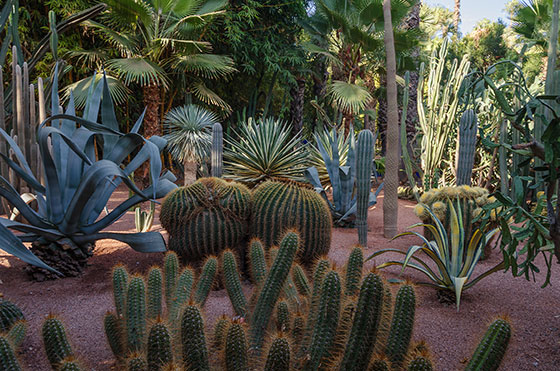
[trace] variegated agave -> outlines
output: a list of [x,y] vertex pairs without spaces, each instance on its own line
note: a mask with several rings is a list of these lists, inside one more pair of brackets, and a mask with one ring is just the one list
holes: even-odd
[[[429,241],[418,232],[410,231],[399,234],[395,238],[407,235],[416,235],[423,241],[422,245],[413,245],[406,251],[395,249],[383,249],[372,254],[367,260],[388,252],[401,254],[405,256],[403,261],[391,260],[377,266],[378,269],[394,265],[402,266],[402,272],[407,267],[420,271],[429,278],[431,282],[419,282],[419,284],[450,291],[455,294],[457,310],[459,309],[461,295],[463,291],[473,286],[486,276],[505,268],[503,261],[471,280],[472,275],[486,245],[498,231],[498,229],[491,230],[487,233],[479,228],[473,230],[471,239],[467,240],[463,223],[463,212],[455,210],[461,206],[459,202],[448,201],[448,210],[450,225],[450,234],[449,236],[443,224],[428,206],[424,205],[434,224],[418,223],[410,227],[426,227],[434,237],[434,241]],[[436,269],[430,266],[426,262],[415,255],[417,251],[422,251],[435,263]]]
[[[49,271],[62,276],[76,275],[83,269],[96,241],[102,239],[115,239],[123,242],[140,252],[165,252],[165,242],[159,232],[137,233],[114,233],[101,231],[118,219],[136,203],[163,197],[175,187],[173,174],[166,172],[161,175],[162,167],[160,152],[167,142],[160,137],[143,138],[138,132],[143,119],[143,114],[128,134],[120,133],[106,78],[96,84],[92,83],[82,118],[76,115],[72,95],[65,113],[60,112],[57,80],[58,66],[53,79],[51,115],[38,127],[37,138],[44,177],[43,185],[39,180],[38,174],[33,174],[22,152],[10,135],[0,129],[0,134],[15,154],[15,161],[1,153],[1,157],[28,186],[36,197],[37,211],[27,205],[6,178],[0,177],[0,195],[16,208],[27,223],[0,218],[0,248],[34,266],[38,267],[42,277]],[[142,191],[127,177],[149,159],[151,185]],[[106,207],[111,195],[122,182],[134,194],[108,213]],[[22,242],[33,242],[29,250]]]

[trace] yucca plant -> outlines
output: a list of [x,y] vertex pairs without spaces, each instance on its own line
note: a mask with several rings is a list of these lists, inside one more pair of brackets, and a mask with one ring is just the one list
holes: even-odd
[[[114,239],[124,242],[139,252],[156,252],[165,251],[165,242],[159,232],[137,233],[123,233],[101,232],[124,214],[129,209],[140,202],[161,198],[174,188],[174,176],[168,172],[161,174],[162,168],[160,153],[167,141],[156,135],[147,140],[137,133],[143,120],[143,114],[128,134],[120,133],[106,79],[91,89],[82,117],[76,115],[72,95],[65,113],[59,112],[58,79],[58,66],[53,79],[51,115],[39,126],[37,137],[42,163],[42,171],[45,180],[43,185],[32,172],[21,151],[11,136],[1,129],[0,134],[14,152],[16,162],[4,154],[0,155],[10,167],[31,189],[37,200],[37,211],[27,205],[9,182],[0,176],[0,195],[19,210],[26,223],[0,218],[0,248],[30,264],[43,269],[32,270],[36,279],[43,279],[53,273],[63,276],[74,276],[81,272],[92,254],[95,241],[102,239]],[[150,186],[142,191],[128,177],[130,173],[146,162],[150,162]],[[134,194],[105,215],[101,215],[114,191],[123,182]],[[29,250],[22,242],[33,242]],[[9,230],[22,232],[16,235]],[[130,156],[130,161],[123,163]]]
[[[443,224],[429,207],[425,205],[421,205],[431,217],[433,224],[417,223],[410,227],[423,227],[430,231],[434,239],[430,241],[418,232],[410,231],[399,234],[395,238],[410,235],[418,236],[424,244],[411,246],[406,252],[396,249],[383,249],[372,254],[367,260],[371,259],[386,253],[396,253],[404,255],[404,261],[391,260],[376,266],[379,269],[394,265],[402,266],[402,272],[407,266],[423,273],[432,282],[420,282],[420,284],[451,292],[455,295],[457,310],[459,310],[461,294],[464,290],[468,289],[485,277],[504,268],[505,265],[503,261],[471,280],[471,277],[487,243],[499,231],[495,229],[487,233],[478,228],[473,231],[470,239],[465,238],[465,228],[463,222],[463,213],[455,210],[460,207],[459,202],[448,201],[448,210],[450,230],[449,236]],[[436,269],[431,268],[424,260],[414,255],[421,250],[436,264]]]
[[170,152],[174,159],[182,163],[184,167],[184,184],[187,185],[196,181],[196,174],[197,164],[210,156],[211,136],[211,129],[214,124],[219,122],[217,116],[212,112],[202,107],[192,104],[174,108],[166,114],[164,121],[164,126],[166,133],[164,137],[167,141],[167,145]]
[[234,136],[229,136],[225,141],[229,145],[224,151],[224,166],[225,172],[224,177],[250,185],[255,185],[263,181],[273,178],[285,178],[299,181],[303,180],[302,175],[307,163],[307,155],[304,146],[300,144],[301,138],[299,134],[293,136],[288,124],[272,118],[257,120],[251,118],[242,123]]

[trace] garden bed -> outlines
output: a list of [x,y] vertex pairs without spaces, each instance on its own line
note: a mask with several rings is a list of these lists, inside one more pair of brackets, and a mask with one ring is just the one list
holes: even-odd
[[[460,313],[453,306],[439,303],[434,289],[417,287],[418,298],[414,339],[426,341],[429,345],[437,370],[459,370],[464,368],[476,345],[492,319],[501,314],[506,314],[511,320],[514,330],[512,339],[502,366],[502,370],[557,370],[560,357],[560,271],[554,263],[550,285],[544,289],[539,288],[544,276],[537,277],[537,282],[529,282],[522,278],[513,278],[510,272],[493,274],[462,294]],[[29,324],[28,336],[20,350],[19,358],[26,370],[49,370],[39,334],[40,325],[47,314],[56,312],[64,320],[75,350],[90,370],[109,370],[114,367],[114,361],[103,331],[102,318],[106,311],[113,309],[111,282],[109,275],[113,265],[121,261],[131,271],[146,272],[151,265],[161,265],[163,254],[139,254],[118,241],[105,240],[98,243],[85,274],[81,277],[37,283],[30,281],[22,268],[25,263],[0,251],[0,292],[22,307]],[[382,208],[382,194],[377,206],[369,212],[369,244],[366,256],[377,250],[388,247],[404,249],[420,240],[409,236],[390,242],[383,237]],[[330,257],[340,266],[345,263],[352,246],[358,241],[357,231],[353,229],[334,229]],[[206,326],[211,326],[220,314],[234,315],[225,290],[212,292],[205,306]],[[399,200],[399,231],[418,221],[413,211],[414,203]],[[134,227],[134,212],[128,212],[123,218],[111,226],[110,231],[132,231]],[[407,270],[403,276],[399,276],[399,268],[387,268],[386,278],[421,279],[420,275]],[[501,255],[495,250],[491,258],[478,264],[478,271],[485,270],[498,263]],[[127,196],[126,191],[117,191],[109,205],[109,209]],[[388,254],[377,259],[379,264],[389,258]],[[154,230],[161,229],[156,215]],[[249,292],[253,287],[246,282],[245,289]],[[544,272],[544,261],[539,261]]]

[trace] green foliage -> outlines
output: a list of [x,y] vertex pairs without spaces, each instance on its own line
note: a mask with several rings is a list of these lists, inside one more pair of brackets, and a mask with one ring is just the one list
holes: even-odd
[[[176,187],[172,182],[176,179],[169,173],[161,173],[161,161],[159,153],[166,141],[156,136],[146,140],[135,132],[141,124],[141,118],[131,133],[125,134],[118,131],[119,125],[116,119],[106,80],[90,93],[87,106],[82,118],[75,116],[74,101],[70,99],[66,113],[59,112],[58,75],[58,66],[53,77],[52,92],[52,115],[39,128],[37,134],[40,155],[43,161],[44,186],[31,171],[29,165],[15,142],[5,131],[0,129],[0,134],[15,153],[18,164],[6,158],[8,164],[25,182],[36,196],[38,207],[37,212],[24,202],[6,179],[1,178],[2,195],[17,208],[28,224],[5,220],[0,228],[3,249],[29,263],[67,276],[75,266],[62,271],[51,268],[24,246],[20,235],[16,236],[8,230],[26,231],[26,241],[30,239],[65,253],[64,261],[83,261],[91,254],[91,244],[100,239],[109,238],[118,240],[141,252],[165,251],[165,243],[160,233],[154,232],[135,234],[100,232],[120,217],[131,207],[140,202],[162,197]],[[113,192],[122,181],[134,194],[103,217],[100,216]],[[151,163],[150,170],[151,186],[142,191],[127,177],[147,160]],[[103,138],[102,151],[96,151],[94,136]],[[55,259],[50,259],[50,252],[42,252],[43,259],[49,258],[49,263],[57,263]],[[120,167],[124,160],[135,152],[124,169]],[[77,268],[81,270],[86,263],[78,263]],[[99,112],[102,118],[98,123]]]
[[511,335],[511,325],[506,319],[496,319],[490,326],[477,347],[471,359],[466,368],[467,371],[482,370],[494,371],[498,369],[505,354]]
[[16,322],[20,321],[25,320],[24,314],[18,306],[10,301],[2,298],[0,298],[0,332],[5,332],[9,330]]
[[508,50],[504,38],[504,33],[506,26],[502,21],[492,22],[487,19],[484,19],[476,24],[472,31],[460,40],[459,49],[460,53],[467,54],[474,67],[483,70],[498,61],[505,58],[508,54]]
[[249,229],[247,224],[251,207],[251,198],[248,189],[243,185],[233,182],[226,182],[218,178],[202,178],[193,184],[179,189],[166,197],[162,204],[160,218],[162,225],[169,233],[169,249],[175,251],[184,262],[200,263],[204,258],[210,255],[219,255],[226,247],[238,247]]
[[50,315],[43,323],[41,332],[46,354],[50,364],[53,369],[57,369],[59,365],[64,359],[73,355],[73,352],[67,338],[65,328],[58,317]]
[[[418,223],[411,227],[423,226],[430,232],[434,240],[430,241],[424,236],[417,232],[407,232],[399,234],[396,238],[408,235],[414,235],[420,238],[424,244],[411,246],[406,252],[396,249],[383,249],[371,255],[366,261],[388,252],[393,252],[405,255],[404,260],[400,261],[391,260],[377,266],[378,270],[393,265],[401,266],[403,271],[407,266],[422,273],[432,282],[422,282],[422,284],[436,288],[451,291],[456,297],[457,311],[459,309],[461,293],[492,273],[504,269],[503,261],[471,280],[471,276],[483,252],[485,246],[497,231],[496,229],[488,233],[483,232],[480,228],[475,229],[469,239],[466,238],[464,221],[460,203],[449,200],[447,205],[450,227],[449,235],[441,221],[428,206],[420,204],[430,216],[433,224]],[[437,270],[434,270],[414,254],[419,251],[425,252],[426,256],[436,264]]]
[[327,205],[314,191],[298,183],[290,181],[266,181],[253,190],[253,211],[251,215],[251,234],[262,241],[266,249],[278,243],[287,229],[295,228],[300,233],[301,243],[299,247],[298,258],[305,265],[311,264],[317,257],[328,253],[330,247],[331,233],[331,222]]
[[287,123],[271,118],[256,120],[249,118],[249,120],[241,123],[234,136],[228,136],[225,141],[229,145],[224,152],[224,177],[253,186],[273,178],[283,178],[295,180],[302,180],[301,175],[307,164],[307,155],[301,143],[300,134],[292,135],[291,129]]
[[[327,203],[330,209],[333,221],[336,226],[343,226],[352,225],[357,211],[356,175],[357,163],[355,148],[355,140],[353,134],[349,134],[341,146],[337,131],[334,127],[329,133],[315,134],[314,139],[329,177],[332,190],[332,203],[321,181],[321,177],[318,169],[314,167],[307,168],[304,173],[306,178],[314,187]],[[377,200],[376,197],[383,187],[379,187],[375,193],[370,191],[367,199],[368,207],[376,204]],[[346,161],[343,167],[341,160],[343,157],[338,151],[343,150],[342,155],[346,152]],[[346,151],[346,142],[348,147]],[[363,161],[361,158],[357,161]],[[327,147],[324,143],[328,143]]]

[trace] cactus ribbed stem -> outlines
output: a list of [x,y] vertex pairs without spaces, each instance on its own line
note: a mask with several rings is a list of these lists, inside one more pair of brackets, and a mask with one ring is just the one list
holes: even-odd
[[61,361],[66,358],[73,355],[72,350],[67,338],[65,329],[61,321],[56,317],[51,315],[44,321],[42,328],[42,336],[47,357],[53,369],[57,369]]
[[137,351],[141,350],[144,344],[146,333],[146,292],[144,279],[140,276],[133,276],[129,283],[127,292],[126,309],[126,325],[127,347],[128,351]]
[[352,328],[346,346],[344,357],[341,364],[341,369],[348,370],[362,370],[367,368],[372,353],[376,339],[382,312],[384,289],[383,283],[381,279],[377,274],[369,273],[364,279],[361,287],[353,323]]
[[247,301],[243,292],[240,280],[240,275],[234,253],[230,250],[226,250],[222,256],[222,269],[225,286],[236,315],[244,317],[247,309]]
[[384,357],[379,356],[375,356],[371,361],[368,367],[368,371],[389,371],[392,369],[389,365],[388,360]]
[[345,294],[348,296],[352,296],[358,294],[361,280],[362,276],[363,262],[363,249],[359,246],[355,246],[352,250],[350,255],[346,266],[345,285]]
[[[425,356],[421,355],[414,357],[408,364],[406,370],[409,371],[432,371],[433,369],[432,363],[431,363],[430,359]],[[486,369],[482,369],[479,370],[489,370],[491,369]]]
[[369,204],[369,198],[371,190],[371,178],[373,161],[374,143],[374,136],[370,130],[366,129],[359,132],[356,148],[356,204],[357,208],[356,217],[356,225],[358,230],[359,242],[362,246],[367,247],[367,215]]
[[171,343],[171,337],[168,327],[162,322],[156,322],[150,329],[147,342],[147,355],[148,371],[160,371],[164,365],[173,360],[173,357]]
[[245,332],[241,323],[234,321],[229,327],[226,338],[225,355],[225,371],[243,371],[248,370],[248,361],[247,344]]
[[214,329],[212,340],[212,346],[216,349],[220,349],[224,346],[227,333],[230,324],[230,320],[226,316],[222,315],[216,322]]
[[154,319],[162,314],[162,285],[163,277],[161,269],[158,267],[152,267],[148,274],[148,281],[147,304],[147,315],[149,319]]
[[204,371],[209,370],[208,354],[206,345],[206,341],[204,333],[204,325],[200,309],[195,305],[187,305],[184,309],[181,318],[181,338],[183,362],[186,369],[191,370]]
[[21,369],[16,357],[15,352],[8,338],[4,335],[0,335],[0,369],[7,371],[20,371]]
[[57,371],[80,371],[83,369],[81,365],[80,366],[80,362],[73,357],[69,357],[69,358],[63,360],[60,364],[60,365],[57,369]]
[[289,332],[290,330],[290,314],[288,304],[284,301],[280,301],[276,308],[276,323],[278,331]]
[[165,295],[166,303],[168,311],[175,299],[175,291],[177,283],[179,272],[179,262],[178,257],[176,253],[171,251],[166,254],[164,260],[164,269],[165,291]]
[[292,269],[292,275],[293,281],[296,287],[299,294],[309,297],[311,294],[311,290],[309,281],[306,274],[304,270],[300,265],[296,263]]
[[471,180],[475,154],[478,125],[476,114],[472,109],[467,109],[461,117],[459,124],[458,145],[456,159],[456,183],[458,186],[463,185],[471,185]]
[[25,320],[20,320],[13,324],[13,325],[7,334],[8,337],[16,349],[17,348],[21,345],[21,344],[25,338],[25,337],[27,330],[27,324]]
[[211,175],[218,178],[222,177],[223,153],[223,131],[222,127],[220,123],[215,123],[212,128],[212,137],[211,160]]
[[290,364],[290,344],[287,338],[282,336],[278,336],[273,340],[269,349],[264,371],[288,371],[291,369]]
[[253,239],[250,243],[249,252],[249,260],[251,272],[251,276],[256,286],[263,284],[266,277],[267,271],[267,266],[265,256],[264,248],[261,241],[257,239]]
[[126,353],[125,351],[123,335],[122,320],[113,313],[107,312],[104,318],[104,328],[108,343],[113,353],[117,359],[121,359]]
[[293,232],[287,232],[281,242],[277,257],[271,267],[257,301],[251,321],[250,336],[251,347],[259,349],[262,345],[266,329],[268,325],[272,311],[280,295],[280,292],[289,274],[291,266],[295,258],[299,244],[299,237],[297,233]]
[[471,359],[466,368],[466,371],[473,371],[478,370],[493,371],[498,369],[507,349],[511,335],[511,327],[508,321],[504,319],[496,319],[490,326],[477,347]]
[[211,256],[207,258],[207,259],[202,269],[196,288],[194,295],[194,302],[202,306],[203,306],[206,301],[214,283],[215,277],[217,273],[218,266],[218,262],[216,257]]
[[142,354],[134,353],[126,360],[126,367],[127,371],[146,371],[147,369],[147,363],[144,356]]
[[303,338],[303,336],[305,328],[305,321],[304,317],[301,313],[297,313],[294,319],[291,334],[292,339],[294,340],[295,344],[300,344]]
[[194,284],[194,273],[192,269],[188,267],[185,267],[179,276],[176,287],[175,292],[175,298],[171,304],[169,311],[169,317],[170,321],[175,321],[179,315],[180,310],[183,305],[188,302],[191,296],[192,288]]
[[0,332],[4,332],[9,331],[13,324],[20,320],[24,320],[24,316],[21,310],[18,306],[11,302],[7,300],[0,298]]
[[127,289],[129,277],[128,271],[124,265],[118,265],[113,268],[112,275],[112,279],[114,302],[115,306],[117,315],[120,317],[124,316],[124,309],[126,298]]
[[386,347],[386,354],[395,367],[399,367],[403,362],[408,351],[413,329],[415,313],[415,306],[416,302],[414,289],[411,285],[405,284],[398,291],[395,302],[395,307]]
[[325,275],[326,275],[330,266],[330,261],[327,259],[321,259],[316,263],[313,278],[313,285],[310,308],[301,345],[300,351],[304,353],[306,352],[310,341],[316,318],[320,299],[321,289]]
[[325,364],[325,360],[328,355],[328,351],[332,345],[337,329],[340,311],[341,289],[340,279],[336,271],[330,271],[325,277],[322,287],[320,300],[317,317],[313,333],[309,352],[310,354],[309,360],[304,367],[305,370],[317,370],[321,364]]

